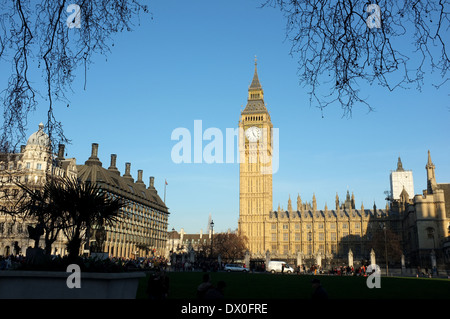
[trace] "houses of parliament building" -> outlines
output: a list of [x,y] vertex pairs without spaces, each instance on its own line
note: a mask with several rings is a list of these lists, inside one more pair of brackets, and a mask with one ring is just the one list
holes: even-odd
[[267,254],[273,259],[295,260],[300,253],[305,258],[315,258],[319,255],[325,259],[341,258],[346,259],[350,250],[357,260],[368,260],[373,247],[371,241],[375,233],[384,227],[397,234],[400,240],[404,257],[410,265],[430,265],[430,254],[435,253],[440,264],[450,265],[450,241],[449,237],[450,219],[450,184],[439,184],[436,179],[435,168],[429,151],[425,167],[427,176],[427,186],[421,195],[414,195],[412,172],[404,169],[399,157],[396,171],[391,171],[391,191],[388,204],[384,208],[356,206],[354,194],[347,191],[346,197],[342,199],[336,194],[335,203],[332,207],[317,208],[315,193],[311,202],[307,202],[298,195],[294,204],[289,196],[286,209],[273,210],[271,161],[273,148],[271,118],[264,100],[264,93],[258,77],[256,61],[254,75],[248,90],[248,103],[241,113],[239,124],[240,132],[245,132],[238,138],[241,158],[239,179],[239,232],[247,238],[249,251],[252,259],[264,259]]

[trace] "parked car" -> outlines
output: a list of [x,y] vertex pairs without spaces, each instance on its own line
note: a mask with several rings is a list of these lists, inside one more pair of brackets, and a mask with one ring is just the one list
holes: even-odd
[[227,264],[224,266],[224,270],[228,272],[236,271],[239,272],[248,272],[249,270],[241,265],[237,264]]

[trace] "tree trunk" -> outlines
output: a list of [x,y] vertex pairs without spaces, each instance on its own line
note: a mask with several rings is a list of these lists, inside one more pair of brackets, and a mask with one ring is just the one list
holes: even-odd
[[77,227],[76,231],[75,231],[73,236],[69,241],[67,245],[68,254],[68,258],[70,262],[74,262],[77,258],[79,254],[80,249],[82,240],[81,240],[79,227]]

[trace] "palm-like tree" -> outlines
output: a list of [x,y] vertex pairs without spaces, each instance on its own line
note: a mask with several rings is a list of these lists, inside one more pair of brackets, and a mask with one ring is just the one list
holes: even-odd
[[74,178],[66,178],[62,180],[62,186],[63,190],[62,194],[58,194],[64,202],[60,203],[66,222],[66,226],[62,229],[68,240],[67,248],[69,256],[69,260],[73,260],[78,256],[81,246],[83,235],[93,227],[103,227],[112,224],[117,221],[119,215],[119,211],[123,204],[120,199],[112,197],[95,183],[83,182]]
[[35,229],[29,225],[28,229],[31,238],[35,240],[35,248],[38,248],[39,242],[39,237],[44,233],[45,245],[45,253],[50,256],[51,252],[51,247],[58,237],[60,232],[64,226],[63,214],[60,208],[59,199],[62,197],[57,194],[62,192],[61,190],[54,180],[50,180],[40,188],[33,188],[23,184],[17,183],[23,192],[13,209],[12,214],[22,216],[24,220],[32,219],[37,221]]
[[51,240],[56,240],[58,233],[62,230],[68,241],[67,248],[69,261],[75,261],[79,254],[83,238],[92,227],[103,227],[112,224],[117,220],[120,208],[124,205],[120,199],[112,197],[97,184],[88,182],[83,182],[78,179],[65,177],[60,179],[54,177],[46,182],[41,190],[33,189],[25,185],[18,184],[24,191],[19,211],[27,216],[34,216],[45,229],[45,236],[49,238],[49,243],[46,239],[46,250],[49,254],[51,250]]

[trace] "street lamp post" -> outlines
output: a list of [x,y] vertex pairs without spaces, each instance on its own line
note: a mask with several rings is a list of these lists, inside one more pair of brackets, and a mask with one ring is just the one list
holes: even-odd
[[437,274],[437,270],[434,264],[435,262],[436,264],[436,246],[434,233],[434,229],[431,229],[428,236],[430,238],[432,238],[433,242],[433,249],[431,253],[432,257],[432,271],[433,275],[435,275]]
[[384,231],[385,250],[385,254],[386,268],[386,276],[388,276],[388,264],[387,247],[386,230],[386,226],[384,222],[380,224],[380,226]]
[[211,232],[211,258],[212,260],[213,252],[213,233],[214,223],[212,220],[210,224]]
[[308,232],[308,237],[307,239],[309,243],[308,246],[309,246],[308,249],[310,254],[309,255],[311,261],[312,259],[312,264],[314,265],[313,257],[314,259],[313,253],[312,236],[313,236],[311,231]]
[[174,242],[175,230],[176,229],[172,228],[172,255],[174,252]]

